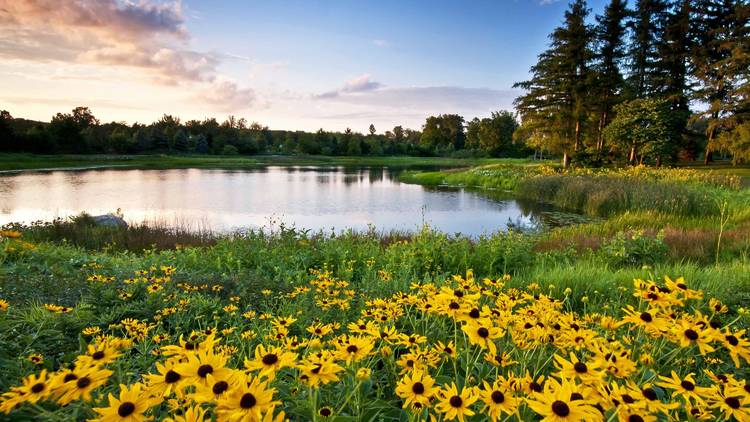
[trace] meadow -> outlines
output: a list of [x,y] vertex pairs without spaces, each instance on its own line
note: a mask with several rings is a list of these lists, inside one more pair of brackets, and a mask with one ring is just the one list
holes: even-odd
[[561,171],[554,166],[517,161],[497,161],[467,169],[402,174],[403,181],[509,191],[535,197],[564,209],[595,217],[586,223],[536,232],[501,232],[475,239],[439,233],[427,227],[417,233],[346,232],[334,234],[286,228],[273,232],[254,230],[223,236],[164,227],[105,228],[83,219],[4,228],[0,244],[0,418],[11,420],[69,420],[136,421],[149,419],[182,421],[329,420],[345,421],[488,420],[750,420],[750,342],[746,335],[750,289],[750,192],[737,175],[690,169],[618,169]]

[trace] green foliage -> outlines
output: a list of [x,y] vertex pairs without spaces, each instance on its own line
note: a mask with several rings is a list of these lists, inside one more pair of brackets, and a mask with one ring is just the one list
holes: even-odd
[[625,266],[652,265],[662,262],[666,257],[669,249],[663,240],[663,232],[654,237],[646,236],[640,231],[628,233],[620,232],[602,246],[601,253],[610,264],[619,267]]
[[669,104],[666,100],[650,99],[638,99],[616,105],[614,109],[617,117],[604,129],[604,135],[608,142],[616,146],[623,152],[628,152],[631,162],[636,162],[636,157],[641,156],[641,161],[647,156],[656,158],[668,156],[673,146],[671,142],[671,114],[669,108]]

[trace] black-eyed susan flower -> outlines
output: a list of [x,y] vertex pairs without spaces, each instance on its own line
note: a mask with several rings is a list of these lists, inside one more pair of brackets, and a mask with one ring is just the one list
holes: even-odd
[[142,384],[138,383],[129,386],[120,384],[120,391],[117,397],[109,393],[109,405],[106,407],[92,409],[99,414],[98,418],[91,420],[95,422],[141,422],[151,419],[144,414],[161,401],[159,398],[153,398],[145,392]]
[[273,400],[273,396],[276,390],[268,387],[267,383],[256,377],[250,377],[245,381],[240,383],[227,394],[219,399],[216,408],[217,417],[219,421],[260,421],[264,413],[265,413],[281,402]]
[[491,384],[485,380],[483,384],[483,388],[478,390],[479,397],[484,404],[483,413],[487,415],[493,422],[503,417],[503,415],[509,416],[516,413],[522,399],[516,397],[507,380],[500,378]]
[[438,393],[438,401],[434,409],[442,414],[445,420],[452,420],[457,419],[462,422],[468,417],[472,416],[476,413],[470,407],[478,398],[474,393],[473,389],[465,387],[459,390],[454,382],[449,385],[440,389]]
[[297,354],[292,352],[287,352],[279,347],[270,347],[266,348],[263,344],[259,344],[256,348],[254,353],[255,357],[253,360],[245,359],[244,364],[246,369],[250,371],[259,371],[258,376],[263,377],[269,380],[273,380],[277,371],[283,368],[294,366],[297,358]]
[[398,382],[395,390],[396,394],[404,400],[403,408],[421,409],[428,406],[432,397],[438,392],[434,386],[436,381],[425,371],[417,369],[406,375]]
[[528,406],[535,412],[542,417],[542,421],[554,422],[573,421],[599,421],[603,420],[602,414],[586,400],[577,399],[573,396],[574,390],[570,381],[563,379],[559,382],[553,379],[548,379],[544,386],[544,391],[541,393],[534,393],[527,401]]

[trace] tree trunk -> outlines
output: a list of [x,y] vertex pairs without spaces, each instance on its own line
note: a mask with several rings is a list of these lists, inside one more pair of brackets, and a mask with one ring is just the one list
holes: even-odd
[[570,164],[570,156],[569,156],[567,151],[564,151],[562,165],[563,165],[563,169],[568,169]]
[[578,152],[579,151],[580,143],[580,135],[581,125],[580,120],[576,120],[575,130],[574,151],[574,152]]
[[631,147],[631,149],[629,155],[629,163],[632,165],[634,165],[636,161],[636,153],[637,153],[635,144],[634,143]]
[[602,152],[604,148],[603,130],[605,126],[608,118],[608,114],[607,110],[603,110],[600,116],[598,131],[597,147],[597,151]]
[[661,167],[662,163],[662,159],[661,156],[657,156],[656,165],[657,168]]

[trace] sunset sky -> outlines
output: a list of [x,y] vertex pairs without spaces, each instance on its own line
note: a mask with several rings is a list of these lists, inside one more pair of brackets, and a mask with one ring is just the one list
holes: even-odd
[[[0,0],[0,109],[8,109],[13,116],[47,121],[54,113],[88,105],[100,120],[150,123],[166,113],[185,119],[212,117],[223,120],[229,113],[268,125],[271,129],[342,130],[347,127],[364,132],[372,122],[380,133],[397,125],[418,129],[429,114],[459,113],[468,119],[502,109],[510,109],[516,93],[511,87],[514,82],[525,79],[538,54],[545,48],[548,33],[562,21],[566,1],[545,0],[429,1],[259,1],[185,0],[181,2],[149,0]],[[602,11],[603,0],[589,1],[594,13]]]

